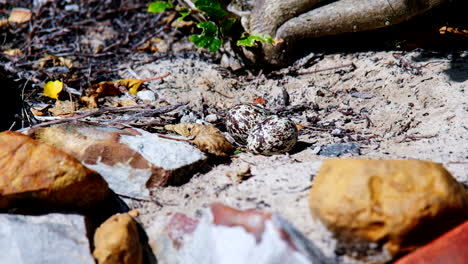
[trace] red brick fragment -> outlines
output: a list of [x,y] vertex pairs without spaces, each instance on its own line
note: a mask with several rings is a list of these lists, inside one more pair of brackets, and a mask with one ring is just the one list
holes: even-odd
[[468,221],[467,221],[444,234],[428,244],[407,255],[394,263],[396,264],[443,264],[447,263],[454,264],[468,264]]

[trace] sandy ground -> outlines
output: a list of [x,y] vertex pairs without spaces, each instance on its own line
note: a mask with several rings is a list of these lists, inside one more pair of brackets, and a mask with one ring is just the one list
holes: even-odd
[[[195,59],[184,59],[162,60],[121,72],[122,77],[133,77],[148,78],[168,72],[173,74],[162,81],[153,82],[149,85],[158,91],[161,97],[170,102],[190,101],[189,108],[195,113],[201,113],[203,103],[212,112],[228,108],[237,103],[250,102],[257,97],[264,97],[272,108],[278,107],[283,99],[283,90],[287,91],[291,106],[309,106],[305,111],[294,111],[288,116],[305,127],[300,134],[301,144],[290,154],[266,157],[242,152],[227,163],[215,165],[208,172],[196,174],[189,183],[176,187],[170,187],[154,190],[154,202],[128,201],[131,206],[139,209],[144,227],[162,224],[169,212],[182,212],[197,218],[202,208],[215,201],[224,203],[240,209],[255,208],[277,212],[286,218],[311,239],[330,256],[334,253],[334,243],[322,226],[311,218],[308,207],[308,197],[313,178],[325,157],[317,154],[321,147],[329,144],[343,142],[357,142],[361,150],[360,158],[397,159],[422,159],[443,163],[458,181],[468,185],[468,150],[467,146],[468,112],[468,52],[463,52],[457,60],[450,60],[437,54],[416,52],[401,54],[387,51],[346,54],[328,54],[318,58],[313,66],[300,69],[299,73],[309,72],[352,63],[356,67],[346,67],[306,74],[290,74],[287,69],[266,75],[246,73],[235,75],[220,66]],[[251,177],[239,183],[226,175],[247,169],[251,170]],[[352,262],[348,258],[342,262]]]

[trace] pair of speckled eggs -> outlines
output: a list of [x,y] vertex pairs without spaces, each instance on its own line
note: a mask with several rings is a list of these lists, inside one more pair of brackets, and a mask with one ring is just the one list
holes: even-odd
[[298,138],[298,133],[295,123],[288,118],[281,117],[274,115],[266,109],[258,105],[252,104],[239,104],[228,110],[226,117],[226,126],[228,132],[239,145],[246,146],[248,150],[252,151],[253,153],[267,155],[280,154],[290,151],[296,143]]

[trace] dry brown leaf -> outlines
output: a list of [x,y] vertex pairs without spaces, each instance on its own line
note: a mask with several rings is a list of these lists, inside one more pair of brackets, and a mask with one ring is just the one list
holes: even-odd
[[94,109],[98,107],[97,100],[97,96],[83,96],[80,98],[80,102],[85,105],[86,105],[86,107],[90,109]]
[[439,33],[442,34],[450,33],[464,36],[468,37],[468,30],[466,29],[462,29],[450,27],[444,26],[439,29]]
[[180,20],[176,19],[178,20],[174,20],[171,24],[171,27],[177,28],[179,29],[184,28],[188,28],[193,27],[196,23],[194,21],[190,21]]
[[138,104],[135,99],[131,98],[123,97],[125,98],[119,97],[115,98],[113,98],[110,100],[110,104],[114,107],[118,107],[133,106],[138,105]]
[[8,19],[0,19],[0,28],[5,27],[8,25]]
[[194,124],[184,123],[178,123],[180,124],[172,125],[167,125],[164,127],[166,130],[175,132],[180,135],[186,137],[190,137],[191,135],[191,130],[194,126]]
[[74,66],[73,61],[70,59],[65,58],[52,55],[47,55],[37,61],[36,65],[40,68],[44,68],[46,65],[57,66],[64,66],[69,68],[73,68]]
[[75,158],[49,145],[44,144],[18,132],[6,131],[0,134],[0,179],[0,209],[6,209],[15,207],[24,208],[58,208],[68,210],[85,210],[99,206],[109,196],[109,190],[106,181],[96,172],[85,167]]
[[174,131],[180,135],[193,138],[189,141],[194,144],[202,151],[213,154],[217,156],[227,156],[227,153],[231,152],[234,148],[230,142],[225,138],[217,128],[211,125],[191,124],[185,123],[181,123],[176,125],[169,125],[165,126],[166,130]]
[[300,124],[296,124],[297,131],[298,130],[303,130],[305,127],[306,129],[306,127]]
[[253,103],[255,104],[259,104],[264,106],[266,105],[266,101],[265,99],[261,97],[256,97],[258,98],[253,99]]
[[94,235],[94,240],[95,248],[93,252],[94,257],[97,259],[98,264],[143,264],[143,250],[140,242],[137,224],[129,214],[122,214],[114,215],[105,221],[96,231]]
[[32,13],[29,9],[23,8],[14,8],[11,12],[9,16],[8,21],[10,23],[15,23],[20,24],[28,22],[32,19]]
[[153,45],[153,41],[147,41],[142,45],[138,47],[137,46],[137,50],[141,51],[145,51],[153,53],[159,52],[159,49],[155,46]]
[[138,90],[143,83],[154,80],[161,79],[170,75],[170,72],[161,76],[156,77],[142,80],[133,78],[124,79],[113,81],[106,81],[94,84],[89,88],[85,96],[81,98],[81,101],[89,106],[94,108],[98,106],[97,102],[97,98],[108,96],[113,96],[128,92],[134,95],[138,92]]
[[63,101],[57,100],[55,103],[54,107],[50,108],[51,109],[47,110],[55,116],[68,116],[73,114],[75,109],[75,104],[71,101]]
[[9,50],[5,50],[3,53],[8,56],[15,57],[23,56],[24,55],[22,51],[19,49],[7,49]]
[[161,19],[161,21],[165,24],[169,24],[176,18],[177,14],[178,13],[172,12],[170,13],[168,13],[170,14],[166,16]]
[[34,116],[44,116],[47,108],[51,107],[51,105],[49,104],[42,104],[44,105],[39,105],[31,107],[30,110],[32,112]]
[[245,165],[240,167],[239,169],[235,171],[231,171],[226,173],[226,176],[230,178],[238,183],[240,183],[245,180],[252,176],[251,171],[251,169],[249,165],[245,164]]

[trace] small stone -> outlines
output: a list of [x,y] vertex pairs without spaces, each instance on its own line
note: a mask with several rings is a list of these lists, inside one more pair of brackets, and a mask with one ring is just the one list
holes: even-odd
[[268,105],[271,107],[276,107],[274,108],[284,107],[288,106],[290,103],[290,98],[289,94],[285,88],[283,87],[274,86],[270,91],[268,95],[272,98],[270,99]]
[[210,114],[205,117],[205,121],[211,123],[216,123],[219,119],[219,117],[215,114]]
[[312,154],[318,155],[320,152],[322,148],[320,147],[322,146],[314,146],[316,147],[310,149],[312,149]]
[[395,264],[439,264],[443,263],[458,264],[464,264],[468,263],[468,221],[465,221],[464,223],[451,230],[428,244],[395,262]]
[[363,99],[370,99],[374,97],[370,94],[363,92],[359,92],[355,91],[357,92],[352,92],[349,94],[353,97]]
[[332,130],[330,134],[334,136],[338,136],[342,134],[342,130],[338,128],[337,128],[333,130]]
[[320,155],[332,157],[338,157],[344,154],[350,153],[351,154],[360,154],[360,148],[358,144],[354,142],[350,142],[346,143],[341,143],[333,144],[325,146],[322,146],[318,153]]
[[65,5],[64,10],[67,11],[78,12],[79,10],[79,6],[76,4],[67,4],[69,5]]
[[0,255],[0,263],[36,263],[59,264],[67,263],[74,264],[93,264],[95,263],[90,251],[90,247],[87,235],[87,230],[84,216],[73,214],[59,214],[55,213],[38,216],[32,216],[5,214],[0,214],[0,247],[3,251]]
[[143,91],[138,91],[137,94],[136,94],[138,98],[144,101],[150,102],[154,102],[156,99],[155,93],[153,91],[149,90],[141,90]]
[[193,112],[189,112],[189,113],[183,115],[180,120],[180,123],[197,123],[197,122],[199,119],[199,117],[194,113]]
[[143,264],[143,250],[138,231],[137,224],[129,214],[125,213],[126,214],[120,214],[114,215],[104,222],[96,231],[94,235],[94,242],[95,248],[93,252],[94,257],[96,258],[99,264]]
[[388,253],[393,256],[408,252],[430,241],[459,223],[468,218],[468,196],[463,186],[454,179],[442,165],[428,161],[406,160],[369,160],[347,159],[333,159],[325,161],[314,180],[310,195],[310,204],[312,216],[322,221],[327,228],[334,233],[347,253],[352,253],[364,258],[371,258],[369,243],[377,243],[381,249],[381,253]]

